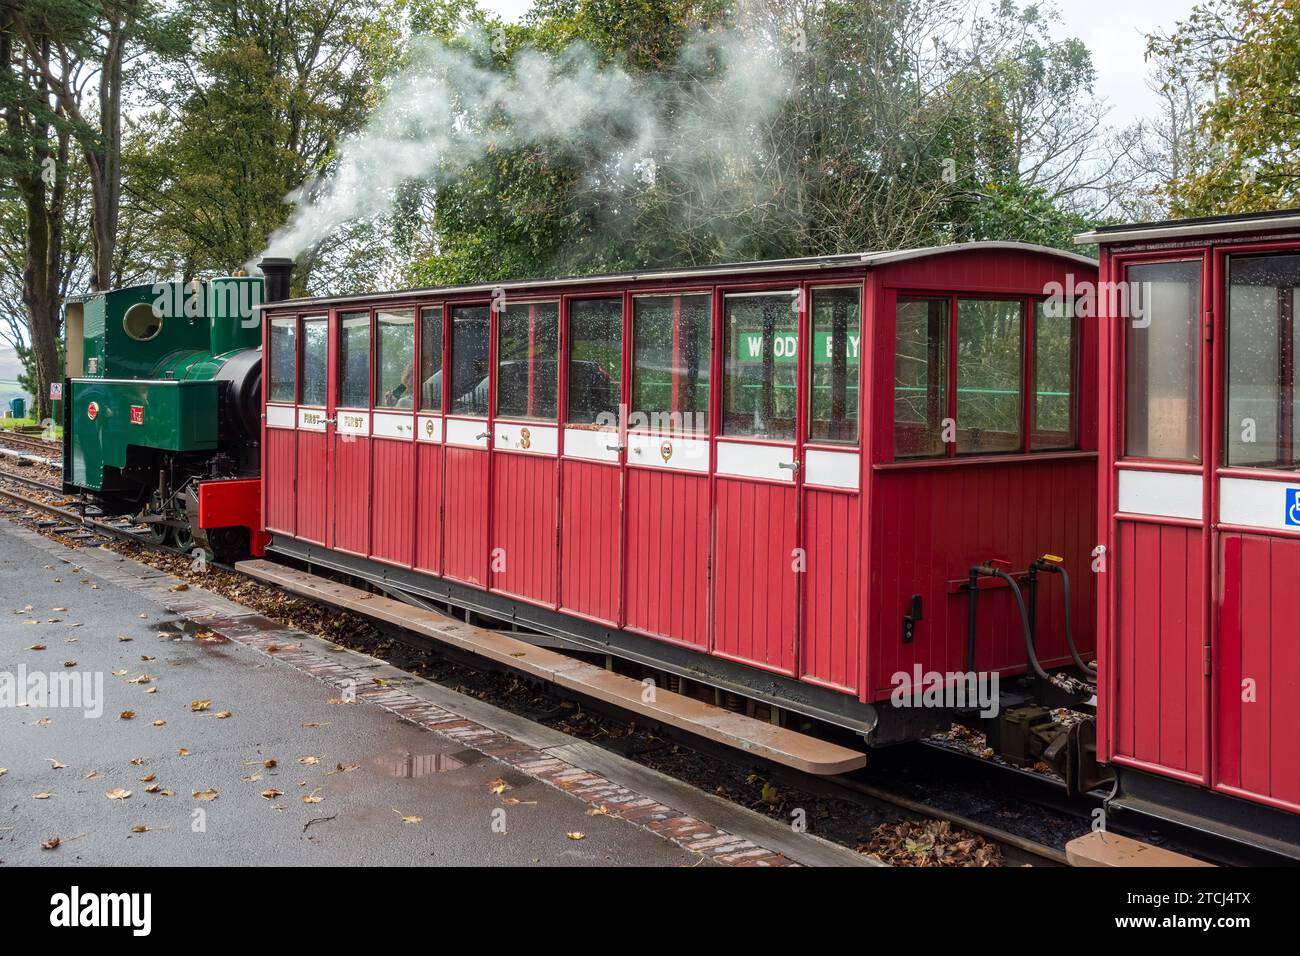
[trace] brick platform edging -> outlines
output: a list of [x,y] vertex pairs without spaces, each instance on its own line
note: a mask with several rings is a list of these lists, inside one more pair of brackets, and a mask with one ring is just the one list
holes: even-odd
[[[719,865],[761,867],[801,866],[798,862],[736,834],[718,828],[606,778],[395,687],[376,686],[368,668],[391,667],[387,662],[300,631],[284,628],[249,627],[254,617],[273,623],[248,608],[130,558],[103,549],[72,549],[49,537],[10,522],[11,532],[34,546],[95,575],[109,583],[146,596],[169,611],[262,655],[335,688],[356,688],[356,700],[375,704],[402,720],[483,754],[595,808],[605,807],[610,817],[624,820]],[[350,667],[302,647],[318,641],[368,662],[364,667]],[[408,680],[424,680],[404,673]]]

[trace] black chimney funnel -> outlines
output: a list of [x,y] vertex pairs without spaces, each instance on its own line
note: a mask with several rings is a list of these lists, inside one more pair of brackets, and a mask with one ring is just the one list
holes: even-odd
[[291,276],[294,266],[294,260],[289,258],[271,257],[265,257],[257,264],[264,277],[264,292],[263,301],[267,303],[274,303],[289,298]]

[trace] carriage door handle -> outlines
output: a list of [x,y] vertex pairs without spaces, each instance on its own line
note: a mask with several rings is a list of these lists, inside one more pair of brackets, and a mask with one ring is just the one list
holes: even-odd
[[785,469],[797,472],[800,467],[800,463],[796,461],[791,462],[779,462],[778,464],[781,469]]
[[476,440],[480,440],[485,439],[490,437],[490,432],[484,432],[480,433],[476,436]]
[[323,418],[323,422],[327,424],[332,424],[336,423],[337,419],[333,417],[328,417],[324,419]]
[[606,444],[606,450],[611,451],[617,452],[625,450],[626,446],[625,445],[617,444],[610,445]]

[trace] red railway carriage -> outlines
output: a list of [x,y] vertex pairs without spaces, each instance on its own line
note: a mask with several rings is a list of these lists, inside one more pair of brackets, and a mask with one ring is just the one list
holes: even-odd
[[[990,577],[969,588],[971,566],[992,560],[1021,574],[1045,551],[1062,555],[1074,578],[1073,619],[1085,653],[1091,650],[1094,599],[1088,563],[1093,541],[1096,462],[1096,334],[1055,291],[1095,280],[1095,263],[1070,253],[1022,244],[983,242],[949,247],[276,303],[267,309],[263,513],[274,553],[518,625],[712,688],[849,728],[875,743],[901,739],[946,716],[884,707],[902,672],[1024,671],[1026,650],[1010,588]],[[1045,590],[1034,639],[1044,664],[1068,662],[1059,594]]]
[[1161,806],[1300,843],[1296,818],[1264,810],[1300,811],[1300,516],[1300,408],[1296,388],[1297,307],[1300,303],[1300,211],[1102,228],[1078,239],[1100,244],[1102,351],[1099,539],[1107,550],[1099,617],[1099,758],[1116,766],[1121,781],[1117,805]]

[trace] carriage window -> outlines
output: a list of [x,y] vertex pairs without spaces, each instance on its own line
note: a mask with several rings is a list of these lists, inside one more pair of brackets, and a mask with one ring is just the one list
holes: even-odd
[[370,323],[368,313],[343,314],[340,322],[338,407],[364,408],[369,406],[370,350]]
[[376,315],[376,363],[377,385],[375,407],[406,409],[412,408],[414,401],[415,315],[413,308],[404,310],[378,311]]
[[1031,450],[1071,449],[1077,446],[1077,421],[1075,413],[1078,372],[1078,354],[1074,302],[1064,300],[1050,308],[1041,301],[1035,304],[1033,365],[1034,375],[1034,420],[1031,432]]
[[1131,266],[1125,271],[1131,298],[1126,333],[1125,455],[1132,457],[1200,461],[1200,413],[1199,404],[1201,339],[1199,323],[1201,265],[1199,260]]
[[896,309],[894,414],[895,456],[899,458],[942,455],[945,450],[943,439],[943,420],[948,414],[948,357],[950,300],[946,298],[923,298],[899,297]]
[[326,406],[327,378],[327,358],[328,342],[327,321],[325,317],[315,317],[302,320],[300,403],[306,406]]
[[512,418],[555,420],[557,415],[558,387],[558,303],[508,304],[499,319],[497,383],[497,415]]
[[815,289],[812,294],[811,409],[808,436],[811,441],[856,443],[858,439],[858,420],[860,349],[860,289],[856,288]]
[[619,298],[571,301],[569,307],[569,331],[570,335],[566,421],[575,424],[599,424],[609,427],[617,426],[622,377],[623,301]]
[[292,317],[271,318],[269,347],[270,353],[269,390],[268,401],[273,402],[293,403],[295,399],[295,373],[296,319]]
[[450,413],[485,417],[488,412],[490,314],[489,306],[454,307],[452,314]]
[[707,434],[709,424],[709,373],[711,357],[711,295],[702,294],[637,297],[634,301],[634,314],[632,426],[692,434]]
[[722,434],[792,441],[795,435],[798,326],[798,297],[792,290],[754,295],[728,295],[725,299],[725,359]]
[[422,309],[421,314],[421,399],[420,406],[422,410],[441,411],[442,402],[443,310],[441,306]]
[[1300,254],[1250,257],[1230,257],[1228,270],[1226,455],[1228,466],[1294,469],[1300,466],[1300,408],[1296,388],[1297,308],[1300,304]]
[[1016,451],[1021,449],[1023,308],[1021,300],[994,300],[960,299],[957,308],[956,360],[957,382],[957,454],[977,454]]

